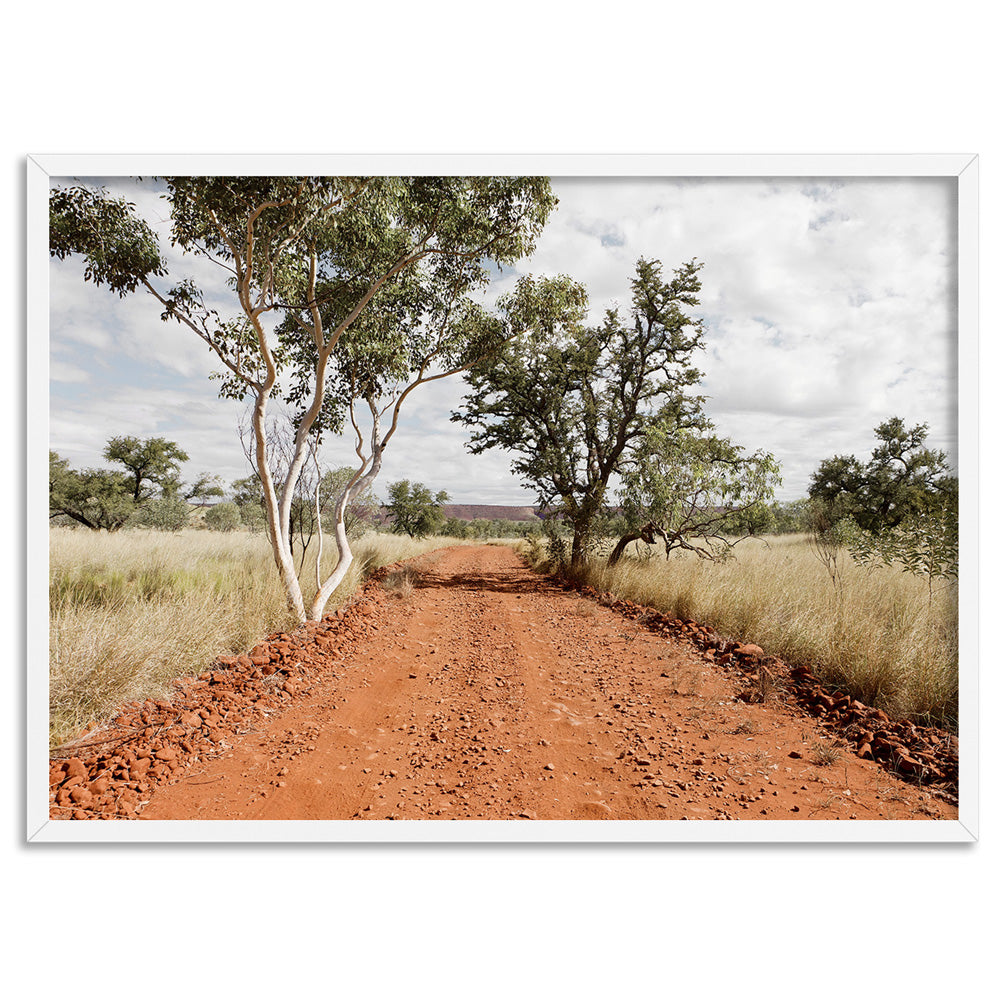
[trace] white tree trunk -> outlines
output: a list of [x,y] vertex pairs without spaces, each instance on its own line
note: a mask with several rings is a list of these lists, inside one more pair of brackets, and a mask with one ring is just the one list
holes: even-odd
[[[322,584],[319,588],[309,612],[309,619],[315,621],[321,620],[326,605],[334,592],[343,580],[353,562],[354,558],[346,532],[343,515],[344,503],[339,503],[334,533],[338,551],[338,562],[333,572]],[[347,498],[346,492],[342,500]]]
[[368,472],[362,475],[364,465],[358,472],[354,481],[347,484],[336,505],[336,519],[334,532],[338,553],[338,559],[335,569],[319,588],[310,610],[309,620],[321,620],[326,605],[334,592],[343,580],[354,560],[345,526],[345,515],[347,506],[366,490],[376,479],[380,470],[384,443],[378,444],[378,422],[377,415],[373,410],[374,423],[372,464]]
[[279,506],[269,464],[265,428],[267,393],[263,390],[258,396],[252,417],[252,423],[255,440],[255,455],[258,473],[263,489],[272,552],[284,588],[289,609],[301,623],[306,620],[304,602],[290,546],[287,511]]

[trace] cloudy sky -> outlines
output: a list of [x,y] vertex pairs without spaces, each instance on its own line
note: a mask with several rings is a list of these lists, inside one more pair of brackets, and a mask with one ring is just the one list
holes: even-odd
[[[667,273],[692,257],[703,261],[701,303],[706,349],[697,360],[708,411],[719,431],[751,451],[763,447],[780,460],[784,482],[778,497],[787,500],[803,496],[818,462],[836,453],[868,455],[874,446],[872,428],[890,416],[930,424],[929,446],[945,450],[957,470],[957,414],[956,181],[948,178],[805,179],[553,178],[559,204],[531,257],[493,283],[491,297],[511,286],[520,274],[569,274],[588,288],[595,323],[609,306],[629,307],[629,281],[639,256],[661,260]],[[160,305],[144,292],[123,300],[83,282],[78,260],[51,262],[50,447],[77,467],[104,465],[100,452],[110,435],[162,436],[177,442],[191,457],[184,471],[189,480],[202,470],[220,475],[226,484],[249,473],[236,432],[244,406],[218,399],[209,375],[219,368],[206,346],[184,327],[159,321]],[[463,384],[458,377],[417,389],[385,457],[377,492],[403,477],[447,491],[455,502],[523,504],[535,499],[510,473],[510,456],[497,452],[471,457],[465,449],[466,432],[448,418],[461,402]],[[130,197],[161,235],[173,276],[194,275],[204,287],[226,294],[213,265],[169,254],[167,207],[150,187],[107,177],[101,183]],[[346,465],[354,455],[349,440],[324,445],[325,464]]]

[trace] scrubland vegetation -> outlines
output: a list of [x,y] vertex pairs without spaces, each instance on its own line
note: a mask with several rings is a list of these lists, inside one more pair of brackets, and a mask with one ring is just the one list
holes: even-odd
[[[55,527],[50,530],[50,740],[54,746],[76,735],[83,726],[103,718],[123,701],[165,696],[174,677],[200,672],[219,654],[245,652],[268,633],[295,626],[265,535],[242,532],[222,533],[189,529],[178,533],[138,530],[109,534]],[[345,603],[372,569],[456,542],[443,536],[416,540],[404,536],[370,533],[355,543],[356,560],[328,606],[328,613]],[[324,560],[337,558],[335,548]],[[314,556],[307,552],[306,567]]]
[[[958,689],[957,583],[938,579],[930,590],[926,579],[892,566],[866,567],[855,563],[844,548],[837,553],[838,576],[835,582],[805,534],[746,540],[727,561],[712,562],[688,553],[672,553],[668,560],[655,550],[645,559],[634,545],[625,559],[610,568],[602,559],[590,561],[578,571],[578,577],[599,590],[712,626],[721,634],[754,643],[792,664],[810,664],[826,682],[892,714],[955,728],[957,721]],[[545,545],[524,543],[536,567],[546,566]]]
[[[942,452],[927,448],[928,425],[891,417],[877,427],[870,460],[840,454],[823,459],[811,479],[808,499],[776,505],[781,467],[772,453],[720,436],[699,393],[699,358],[710,332],[698,311],[703,262],[693,259],[668,272],[659,260],[637,259],[629,306],[588,324],[588,291],[574,279],[524,276],[488,310],[477,299],[495,269],[528,258],[557,200],[546,177],[279,178],[163,178],[174,245],[217,266],[235,295],[228,318],[219,315],[193,277],[168,276],[158,229],[122,197],[91,187],[54,188],[50,194],[50,254],[84,264],[83,277],[122,296],[140,293],[164,321],[178,321],[206,344],[222,367],[220,395],[250,404],[250,445],[239,432],[253,475],[224,488],[205,473],[186,485],[179,474],[188,453],[166,438],[112,437],[103,456],[125,470],[75,469],[50,452],[50,515],[92,530],[52,530],[51,590],[52,736],[58,742],[126,699],[156,695],[172,677],[197,671],[220,653],[242,651],[272,630],[319,618],[353,592],[366,569],[458,541],[431,532],[495,534],[489,522],[445,522],[443,492],[404,480],[391,485],[388,508],[396,534],[352,535],[382,521],[372,490],[405,402],[424,384],[462,373],[468,390],[452,420],[469,429],[468,451],[502,450],[511,456],[511,471],[546,510],[545,529],[567,552],[562,568],[599,589],[699,621],[794,663],[809,663],[828,682],[896,715],[954,725],[958,714],[957,593],[958,484]],[[342,433],[353,443],[357,464],[323,470],[318,449],[328,433]],[[176,531],[189,523],[188,500],[229,496],[204,516],[207,532]],[[317,523],[326,527],[328,547],[318,587],[309,552]],[[539,567],[553,555],[541,538],[520,542]],[[659,555],[643,559],[638,541],[659,546]],[[271,402],[290,408],[281,418],[266,409]],[[802,529],[806,535],[755,536]]]

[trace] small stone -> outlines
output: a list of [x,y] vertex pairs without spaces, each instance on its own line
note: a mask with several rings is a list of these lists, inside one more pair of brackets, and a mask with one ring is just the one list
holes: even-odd
[[75,757],[69,759],[66,764],[66,779],[63,785],[70,786],[75,784],[86,783],[89,779],[89,774],[81,759]]
[[555,769],[554,765],[551,763],[549,763],[545,765],[545,770],[552,771],[556,770]]

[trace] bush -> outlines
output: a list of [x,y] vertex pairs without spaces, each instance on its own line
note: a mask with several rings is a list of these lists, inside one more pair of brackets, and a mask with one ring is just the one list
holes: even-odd
[[225,502],[214,506],[207,511],[204,518],[206,526],[210,529],[216,531],[231,532],[242,524],[239,508],[234,503]]
[[260,532],[264,530],[266,525],[266,517],[259,501],[243,503],[238,505],[238,511],[242,523],[250,532]]
[[175,497],[150,500],[142,504],[135,512],[129,522],[130,526],[146,527],[162,531],[178,532],[188,524],[189,516],[189,506],[185,500]]

